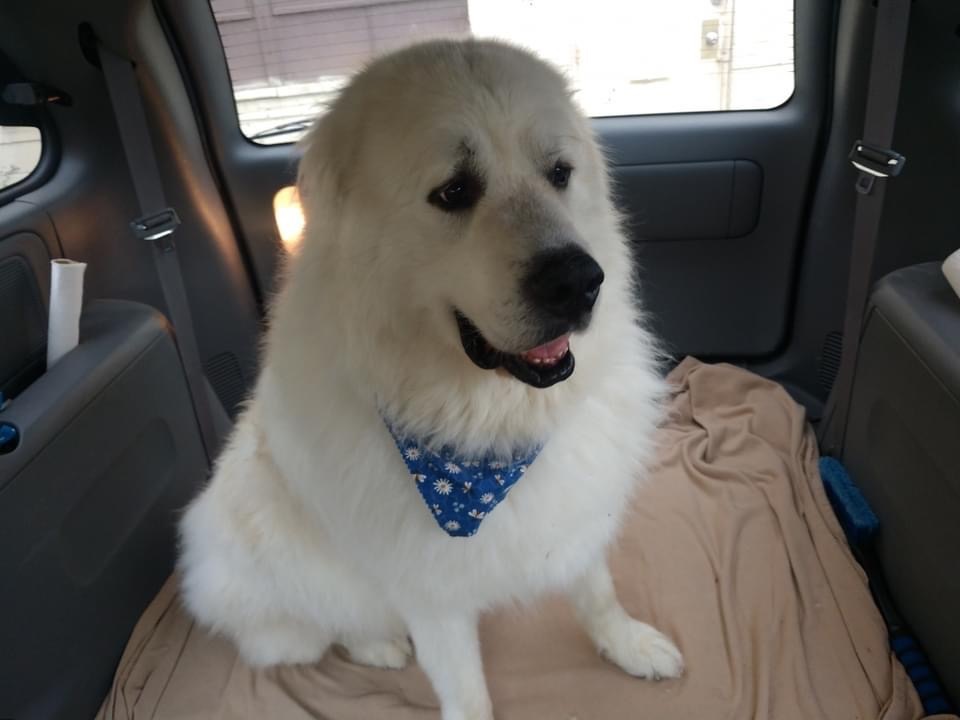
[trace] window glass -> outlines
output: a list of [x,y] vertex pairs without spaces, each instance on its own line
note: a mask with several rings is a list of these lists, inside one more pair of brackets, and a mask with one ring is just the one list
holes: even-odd
[[258,142],[289,142],[296,139],[315,115],[323,111],[351,73],[374,56],[421,39],[436,37],[496,37],[524,45],[559,66],[569,77],[580,105],[592,116],[630,115],[682,112],[769,109],[788,101],[794,90],[794,0],[211,0],[225,49],[243,133]]
[[22,126],[6,126],[0,125],[0,190],[20,182],[28,177],[38,166],[41,158],[42,150],[41,134],[38,128]]

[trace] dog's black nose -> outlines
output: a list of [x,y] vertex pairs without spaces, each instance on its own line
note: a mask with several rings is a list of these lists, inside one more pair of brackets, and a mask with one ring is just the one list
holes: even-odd
[[534,256],[523,282],[524,290],[529,301],[537,308],[560,320],[576,325],[584,320],[595,304],[604,276],[603,270],[591,256],[577,246],[569,245],[562,248],[543,251]]

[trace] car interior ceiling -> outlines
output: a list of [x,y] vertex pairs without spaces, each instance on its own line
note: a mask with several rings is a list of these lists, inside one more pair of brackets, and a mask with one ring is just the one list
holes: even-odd
[[[104,76],[88,38],[134,61],[164,192],[182,221],[175,237],[202,365],[216,403],[221,437],[257,375],[258,343],[283,252],[272,205],[276,192],[294,182],[299,149],[293,144],[256,145],[241,135],[224,52],[210,6],[196,0],[33,0],[0,7],[0,84],[36,82],[70,100],[31,105],[0,104],[0,124],[41,127],[45,150],[39,169],[22,183],[0,190],[0,386],[19,420],[20,446],[0,456],[0,589],[0,678],[15,678],[15,690],[0,679],[0,718],[90,718],[100,705],[133,624],[173,569],[175,513],[205,480],[209,469],[166,316],[169,312],[148,245],[132,236],[129,223],[141,213]],[[781,383],[817,423],[836,375],[840,356],[856,195],[848,152],[862,132],[876,5],[869,0],[796,0],[795,95],[774,110],[598,118],[593,123],[610,156],[618,194],[637,248],[640,283],[650,321],[676,361],[690,355],[704,361],[732,363]],[[960,5],[954,0],[914,0],[893,146],[908,159],[903,174],[888,184],[873,279],[922,263],[941,262],[960,245],[960,173]],[[925,574],[885,556],[894,595],[927,644],[947,685],[960,694],[960,624],[934,625],[960,603],[955,557],[960,545],[931,548],[926,539]],[[87,263],[81,336],[96,337],[57,372],[44,374],[44,339],[26,329],[27,320],[46,317],[50,259],[63,257]],[[910,357],[879,341],[865,374],[883,386],[910,372]],[[883,507],[903,544],[923,530],[923,508]],[[958,461],[897,456],[883,462],[907,474],[935,464],[930,473],[953,474]],[[960,515],[960,485],[921,497],[955,526]],[[949,399],[937,417],[957,428],[960,394],[943,378],[932,396]],[[911,293],[891,285],[885,302],[893,318]],[[882,472],[873,464],[850,460],[864,477]],[[944,360],[945,373],[960,374],[960,354]],[[936,543],[957,543],[956,531],[942,531]],[[868,434],[850,441],[870,448],[878,436]],[[934,609],[917,599],[936,595]]]

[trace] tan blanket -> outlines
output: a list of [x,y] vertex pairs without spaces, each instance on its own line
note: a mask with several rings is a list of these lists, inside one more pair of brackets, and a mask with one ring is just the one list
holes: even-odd
[[[674,637],[684,653],[688,669],[684,679],[657,683],[632,679],[598,658],[563,598],[548,598],[530,611],[505,610],[484,619],[481,632],[486,670],[498,720],[744,719],[912,720],[923,715],[907,676],[888,650],[883,624],[826,500],[818,476],[816,444],[801,409],[778,386],[740,369],[685,360],[670,376],[676,388],[671,417],[662,432],[661,463],[640,495],[612,559],[619,591],[628,611]],[[415,666],[399,672],[360,668],[331,652],[319,665],[254,672],[244,666],[228,643],[196,628],[179,607],[173,578],[141,618],[121,661],[113,688],[99,715],[100,720],[223,719],[438,720],[437,702],[423,673]]]

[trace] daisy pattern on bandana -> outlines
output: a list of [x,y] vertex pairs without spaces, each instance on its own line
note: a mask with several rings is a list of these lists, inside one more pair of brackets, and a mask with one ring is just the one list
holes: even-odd
[[470,537],[478,531],[481,523],[505,497],[511,488],[523,475],[539,454],[540,447],[517,453],[512,457],[485,456],[468,458],[458,455],[452,448],[443,447],[435,451],[414,439],[399,436],[387,422],[388,427],[414,483],[438,525],[448,534],[455,537]]

